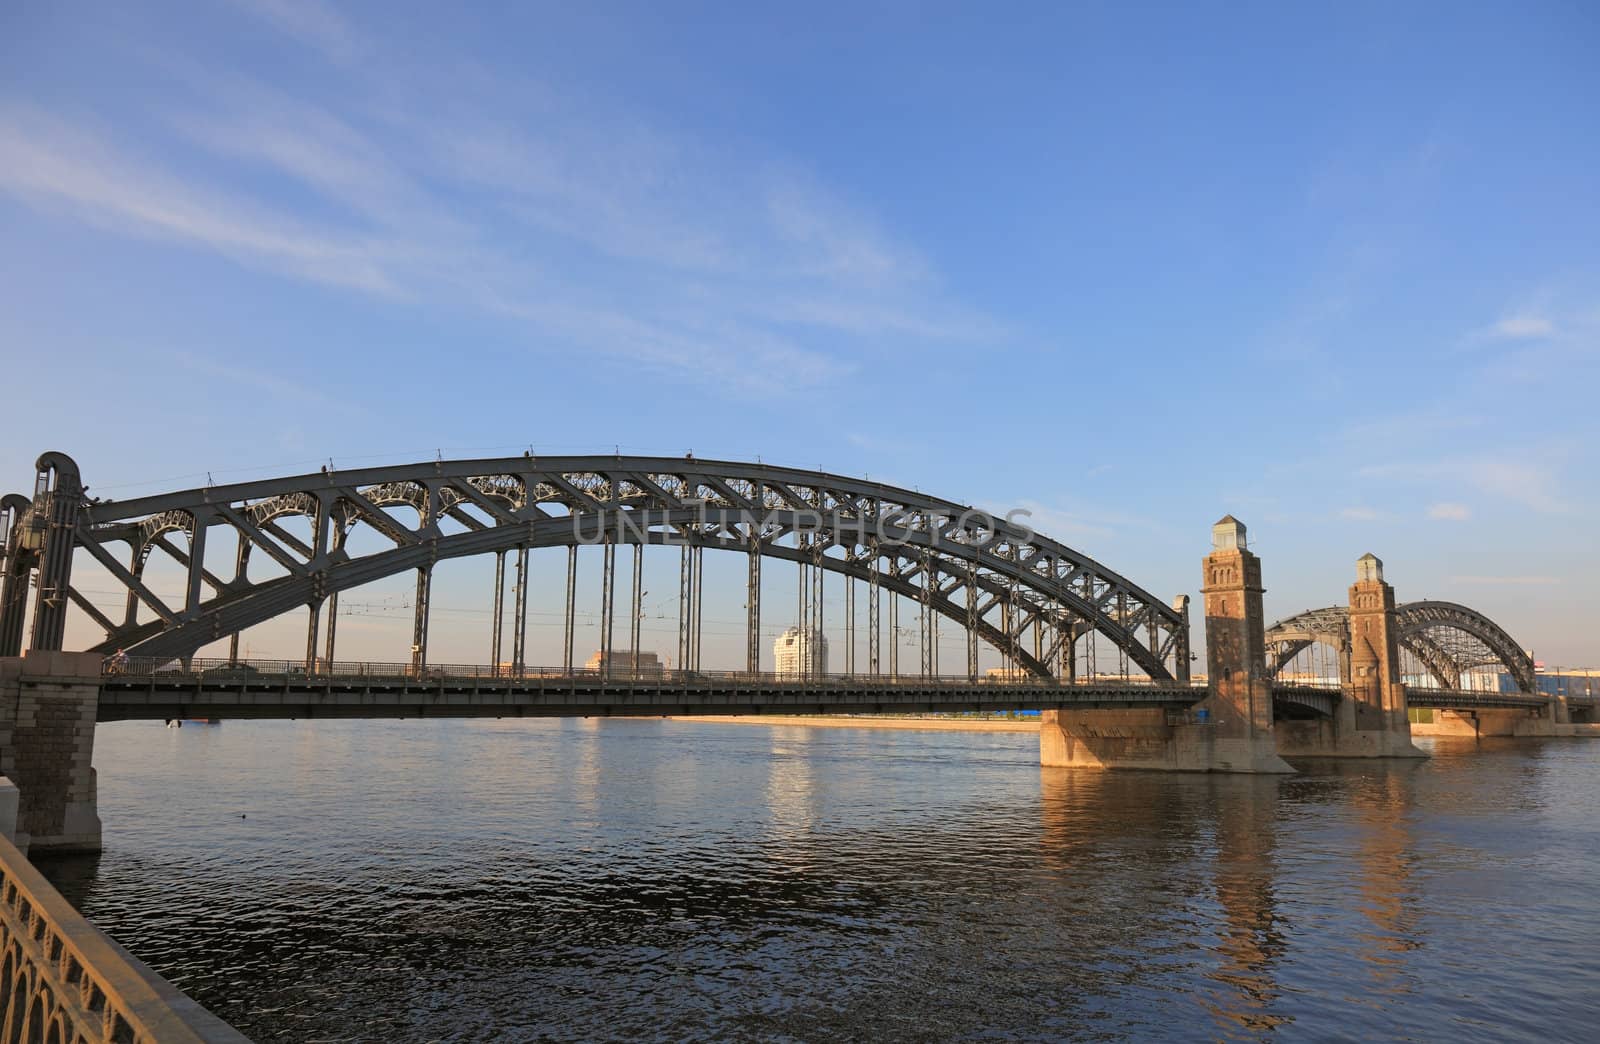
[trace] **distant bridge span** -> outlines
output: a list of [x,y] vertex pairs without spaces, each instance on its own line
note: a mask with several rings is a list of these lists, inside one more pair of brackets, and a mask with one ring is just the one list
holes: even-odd
[[[1536,669],[1531,657],[1505,630],[1481,612],[1454,602],[1430,600],[1398,604],[1395,608],[1396,639],[1400,647],[1415,656],[1440,690],[1461,690],[1463,676],[1475,668],[1492,667],[1508,674],[1523,694],[1537,691]],[[1268,670],[1276,677],[1302,652],[1314,644],[1323,644],[1339,652],[1340,678],[1350,678],[1351,630],[1348,606],[1332,606],[1308,611],[1276,623],[1266,631]]]

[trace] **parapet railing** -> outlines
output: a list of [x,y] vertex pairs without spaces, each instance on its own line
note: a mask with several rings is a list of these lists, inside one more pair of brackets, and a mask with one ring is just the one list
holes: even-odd
[[106,677],[179,677],[245,683],[257,678],[267,682],[280,680],[397,679],[444,681],[484,679],[517,680],[643,682],[665,685],[722,681],[850,687],[870,685],[968,688],[974,685],[1035,690],[1042,687],[1142,687],[1186,690],[1202,686],[1140,676],[1102,675],[1066,679],[1016,674],[990,676],[947,675],[832,673],[820,674],[668,669],[658,667],[619,665],[610,669],[491,665],[428,664],[420,667],[406,662],[319,661],[309,669],[304,661],[256,659],[238,660],[194,658],[187,663],[173,658],[109,657],[103,669]]
[[121,948],[74,909],[5,837],[0,835],[0,1041],[113,1042],[117,1044],[189,1044],[193,1042],[250,1042],[243,1036]]

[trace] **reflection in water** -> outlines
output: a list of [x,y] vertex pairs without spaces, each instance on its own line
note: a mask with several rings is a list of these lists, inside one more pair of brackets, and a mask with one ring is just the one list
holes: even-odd
[[1289,1019],[1271,1009],[1277,993],[1270,966],[1286,946],[1274,904],[1272,850],[1278,791],[1276,778],[1090,772],[1049,768],[1041,769],[1042,859],[1070,882],[1079,908],[1073,915],[1076,924],[1104,913],[1107,935],[1074,938],[1081,956],[1092,963],[1131,949],[1153,958],[1164,971],[1181,966],[1185,955],[1203,947],[1217,958],[1191,965],[1204,980],[1183,991],[1183,1006],[1194,1002],[1215,1022],[1214,1032],[1224,1037],[1269,1030]]
[[1272,1011],[1278,991],[1270,969],[1287,947],[1275,906],[1273,855],[1278,784],[1277,778],[1224,777],[1217,780],[1208,805],[1215,819],[1215,878],[1217,899],[1222,911],[1223,925],[1218,947],[1224,959],[1210,977],[1232,989],[1206,1003],[1217,1020],[1251,1032],[1268,1031],[1290,1019]]
[[816,824],[815,792],[810,742],[819,730],[802,727],[784,727],[769,729],[767,752],[769,770],[766,786],[766,799],[772,814],[773,837],[802,847]]
[[1410,791],[1413,773],[1398,764],[1381,772],[1362,772],[1359,785],[1351,789],[1351,800],[1361,829],[1355,853],[1361,868],[1358,884],[1363,901],[1360,912],[1370,921],[1363,956],[1371,966],[1373,991],[1389,998],[1391,1003],[1404,1003],[1409,990],[1403,954],[1421,945],[1422,910],[1417,892],[1413,889],[1411,866],[1415,841],[1408,828],[1412,798]]
[[1582,795],[1600,785],[1600,744],[1436,745],[1431,762],[1307,764],[1308,774],[1282,779],[1039,769],[1029,735],[783,729],[660,721],[226,723],[221,728],[169,730],[134,723],[101,727],[96,746],[107,850],[99,859],[61,859],[47,868],[63,890],[130,949],[260,1041],[691,1038],[782,1039],[1424,1037],[1582,1036],[1590,1013],[1585,985],[1600,976],[1591,880],[1600,829]]

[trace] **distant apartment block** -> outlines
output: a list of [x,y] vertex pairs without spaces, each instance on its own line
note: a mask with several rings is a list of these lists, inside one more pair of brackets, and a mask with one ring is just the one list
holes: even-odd
[[794,677],[824,675],[828,669],[827,639],[812,628],[791,627],[778,636],[774,643],[775,670],[778,675]]

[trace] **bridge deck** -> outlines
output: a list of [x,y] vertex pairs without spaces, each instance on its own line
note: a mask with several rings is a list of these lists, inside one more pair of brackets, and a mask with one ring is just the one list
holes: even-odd
[[1469,690],[1418,688],[1407,688],[1406,700],[1409,707],[1440,709],[1497,709],[1542,708],[1548,704],[1549,698],[1543,695]]
[[[1205,686],[1137,679],[1101,678],[1068,682],[1039,678],[891,677],[880,675],[832,675],[810,678],[736,672],[658,672],[640,677],[612,676],[593,670],[526,669],[519,674],[482,666],[442,665],[417,669],[405,664],[341,663],[310,674],[300,665],[278,661],[196,661],[185,668],[173,661],[128,663],[109,669],[101,685],[98,720],[217,718],[556,716],[793,713],[866,713],[1145,708],[1187,709],[1206,696]],[[1546,698],[1529,694],[1417,688],[1407,692],[1410,706],[1443,709],[1543,707]],[[1329,712],[1343,694],[1337,687],[1275,684],[1275,697]]]
[[[1440,709],[1512,709],[1543,708],[1548,702],[1548,696],[1518,692],[1511,693],[1494,691],[1428,688],[1420,686],[1406,688],[1406,702],[1409,707]],[[1302,683],[1274,682],[1274,697],[1305,703],[1316,697],[1334,702],[1343,697],[1343,690],[1336,686]],[[1570,698],[1569,703],[1576,706],[1590,702],[1584,697]]]
[[671,714],[722,715],[765,713],[867,713],[1128,708],[1188,708],[1206,695],[1203,687],[1141,680],[1103,680],[1064,684],[1048,679],[889,678],[871,675],[800,678],[732,672],[665,672],[645,677],[607,676],[598,671],[526,670],[519,676],[485,667],[428,667],[419,673],[407,665],[341,664],[329,672],[311,674],[290,665],[207,666],[196,663],[190,669],[125,667],[107,674],[101,685],[98,720],[195,718],[409,717],[666,715]]

